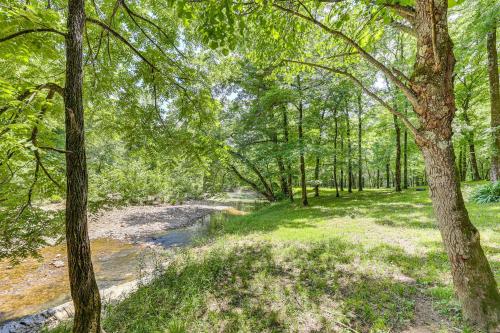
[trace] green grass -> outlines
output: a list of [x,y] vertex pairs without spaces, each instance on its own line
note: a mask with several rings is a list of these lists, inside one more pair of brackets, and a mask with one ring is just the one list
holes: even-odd
[[[432,316],[442,320],[435,329],[443,331],[469,330],[461,319],[459,306],[453,295],[448,261],[442,247],[439,233],[435,225],[428,193],[411,190],[401,193],[384,190],[368,190],[351,194],[344,192],[341,198],[335,198],[333,190],[323,190],[320,198],[310,198],[310,207],[302,208],[296,203],[283,202],[271,205],[251,214],[214,222],[211,229],[213,237],[201,245],[180,253],[162,275],[149,285],[143,287],[122,302],[108,306],[103,324],[106,332],[359,332],[399,332],[410,326],[418,326],[423,314],[416,312],[419,304],[434,311]],[[482,243],[496,276],[500,281],[500,204],[467,204],[471,218],[481,232]],[[463,187],[466,197],[477,184],[465,183]]]

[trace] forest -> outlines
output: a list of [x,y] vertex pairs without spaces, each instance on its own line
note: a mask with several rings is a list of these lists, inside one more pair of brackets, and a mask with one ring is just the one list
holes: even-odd
[[407,332],[500,332],[500,94],[497,32],[500,15],[500,2],[491,0],[0,0],[0,332],[66,332],[85,333],[116,332]]

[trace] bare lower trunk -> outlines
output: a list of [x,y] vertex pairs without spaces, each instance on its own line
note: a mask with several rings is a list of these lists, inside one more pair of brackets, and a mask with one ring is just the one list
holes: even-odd
[[[292,179],[292,175],[290,162],[287,162],[287,193],[290,200],[292,202],[294,201],[293,194]],[[283,107],[283,121],[284,139],[286,144],[288,145],[289,141],[288,119],[288,116],[286,107]]]
[[404,163],[403,172],[403,187],[404,189],[408,189],[408,134],[406,129],[404,130],[403,159]]
[[[298,132],[298,136],[300,148],[300,163],[301,185],[301,198],[303,206],[308,206],[307,189],[306,183],[305,164],[304,152],[303,131],[303,104],[301,100],[299,103],[299,109]],[[297,77],[298,87],[300,92],[300,79],[301,78]]]
[[87,201],[88,181],[86,161],[84,130],[83,87],[82,44],[85,21],[84,0],[69,0],[66,45],[66,78],[64,100],[65,106],[66,150],[70,152],[66,154],[67,185],[66,214],[66,235],[70,288],[75,310],[73,333],[100,333],[100,323],[101,305],[99,292],[95,277],[91,260],[91,253],[87,225]]
[[469,145],[470,163],[471,167],[473,180],[477,181],[481,179],[481,176],[480,176],[476,158],[475,147],[473,140],[472,133],[471,135],[471,139],[470,137],[468,141]]
[[492,139],[493,143],[491,159],[491,181],[500,181],[500,90],[499,81],[498,60],[498,56],[496,46],[496,21],[487,36],[488,64],[491,110],[491,119]]
[[[472,130],[468,130],[465,134],[469,148],[470,159],[470,163],[472,175],[473,180],[477,181],[481,179],[479,172],[475,151],[474,136],[474,131]],[[472,128],[471,124],[470,119],[468,115],[468,104],[467,102],[464,108],[463,113],[464,120],[468,128]]]
[[320,161],[320,157],[316,157],[315,166],[314,178],[316,182],[314,188],[314,192],[315,192],[314,196],[317,197],[319,197],[319,185],[318,181],[319,181]]
[[495,280],[488,262],[481,247],[479,233],[470,221],[462,196],[457,176],[455,172],[453,151],[451,144],[443,150],[437,147],[422,149],[426,166],[427,177],[434,209],[445,248],[451,264],[451,270],[456,294],[461,302],[464,315],[473,322],[495,333],[494,327],[500,322],[500,298]]
[[363,190],[362,163],[362,111],[361,98],[361,94],[358,94],[358,191],[362,191]]
[[340,197],[339,190],[337,176],[337,149],[338,129],[338,124],[337,111],[335,108],[334,113],[334,122],[335,126],[334,139],[334,153],[333,168],[333,172],[334,184],[336,192],[336,197]]
[[348,148],[347,146],[348,152],[348,175],[347,173],[348,181],[348,192],[352,194],[352,189],[353,185],[352,183],[353,179],[352,166],[352,149],[350,135],[350,125],[349,116],[347,111],[347,109],[345,113],[346,119],[346,132],[347,140]]
[[386,188],[390,188],[390,166],[388,162],[386,165]]
[[401,132],[398,120],[396,116],[394,115],[393,117],[395,129],[396,145],[395,169],[395,188],[396,192],[401,192],[401,138]]
[[419,117],[420,125],[416,141],[423,153],[426,169],[426,173],[437,222],[450,263],[455,290],[461,303],[464,317],[474,324],[491,332],[498,332],[500,328],[500,295],[491,269],[480,245],[480,238],[477,229],[472,225],[463,201],[455,165],[455,160],[452,143],[452,123],[456,110],[454,94],[453,75],[455,61],[452,48],[452,43],[447,30],[447,16],[448,0],[416,0],[414,17],[417,40],[417,48],[416,61],[411,79],[411,86],[416,95],[415,111]]

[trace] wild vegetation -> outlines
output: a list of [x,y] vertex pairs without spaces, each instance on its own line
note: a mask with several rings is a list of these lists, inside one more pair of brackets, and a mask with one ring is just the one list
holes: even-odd
[[[402,331],[432,309],[451,316],[434,329],[497,331],[500,327],[500,295],[498,289],[498,242],[500,155],[500,106],[497,29],[500,5],[494,0],[344,0],[204,1],[105,0],[0,0],[0,259],[16,262],[37,254],[39,249],[57,238],[66,242],[70,288],[75,308],[73,332],[101,332],[101,321],[107,331],[211,331],[214,326],[223,331]],[[102,306],[92,264],[88,227],[88,212],[119,205],[175,203],[208,197],[244,186],[274,204],[258,212],[221,223],[208,244],[179,255],[158,279],[119,304],[108,307],[102,320]],[[66,210],[54,212],[45,209],[49,203],[63,203]],[[476,181],[464,201],[463,181]]]

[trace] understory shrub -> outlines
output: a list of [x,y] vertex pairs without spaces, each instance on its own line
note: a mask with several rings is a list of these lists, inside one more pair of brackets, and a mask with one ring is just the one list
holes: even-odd
[[471,200],[476,203],[491,203],[500,202],[500,181],[495,182],[490,182],[486,184],[476,188],[472,194]]

